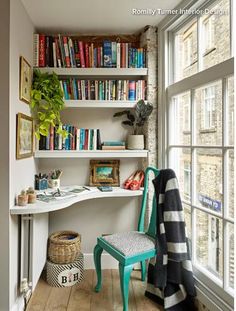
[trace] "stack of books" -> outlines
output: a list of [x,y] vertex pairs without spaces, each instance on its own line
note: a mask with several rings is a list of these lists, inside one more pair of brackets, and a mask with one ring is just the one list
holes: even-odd
[[102,147],[101,142],[100,129],[89,129],[77,128],[76,126],[65,124],[67,125],[63,125],[63,129],[64,129],[69,133],[67,137],[63,138],[61,134],[56,133],[55,127],[51,127],[48,136],[41,136],[39,142],[39,150],[100,150]]
[[134,80],[81,80],[73,78],[69,79],[64,79],[60,80],[61,87],[63,91],[65,100],[136,100],[145,99],[146,85],[146,81],[144,80],[132,81]]
[[102,144],[102,150],[123,150],[127,149],[125,147],[125,142],[123,141],[104,141]]
[[84,68],[93,67],[97,68],[101,67],[130,68],[146,68],[146,49],[134,47],[131,43],[123,42],[114,42],[109,40],[105,40],[101,43],[85,42],[74,37],[70,37],[59,34],[54,36],[51,36],[43,34],[34,34],[34,67],[58,67],[73,68],[80,67]]

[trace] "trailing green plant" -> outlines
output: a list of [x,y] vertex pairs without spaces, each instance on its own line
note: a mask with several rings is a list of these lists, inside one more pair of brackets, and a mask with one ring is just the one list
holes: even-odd
[[153,107],[151,103],[147,103],[146,104],[144,100],[139,100],[135,106],[135,109],[133,114],[130,110],[125,110],[114,114],[113,117],[120,117],[125,115],[127,118],[127,120],[121,121],[123,125],[132,127],[134,136],[142,133],[143,127],[148,118],[152,112],[153,111]]
[[67,131],[62,129],[62,123],[60,117],[60,113],[64,108],[63,94],[58,77],[55,73],[42,73],[38,70],[35,70],[34,72],[32,85],[30,106],[33,114],[33,116],[36,121],[36,127],[35,134],[38,139],[40,139],[40,135],[45,136],[49,135],[50,127],[52,126],[56,128],[56,133],[61,134],[64,138],[68,135]]

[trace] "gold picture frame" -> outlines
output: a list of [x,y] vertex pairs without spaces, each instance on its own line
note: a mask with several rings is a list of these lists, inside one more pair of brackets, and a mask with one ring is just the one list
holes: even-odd
[[20,58],[20,77],[19,96],[20,100],[21,100],[28,104],[30,103],[31,81],[31,67],[30,65],[22,55]]
[[90,186],[100,186],[104,185],[115,186],[120,186],[120,182],[119,169],[120,161],[118,160],[91,160],[90,163]]
[[19,159],[25,158],[33,156],[34,133],[34,131],[33,118],[30,117],[21,113],[17,113],[17,130],[16,141],[17,139],[16,146],[16,158]]

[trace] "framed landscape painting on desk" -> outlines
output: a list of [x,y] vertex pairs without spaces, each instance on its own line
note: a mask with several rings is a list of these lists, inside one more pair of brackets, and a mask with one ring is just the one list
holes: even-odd
[[119,186],[120,184],[119,171],[119,167],[120,161],[118,160],[91,160],[90,163],[90,186],[99,186],[104,185],[115,186]]

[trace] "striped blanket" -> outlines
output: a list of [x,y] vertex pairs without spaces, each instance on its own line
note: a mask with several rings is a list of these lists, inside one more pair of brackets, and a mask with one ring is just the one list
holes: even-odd
[[187,311],[196,310],[194,306],[194,298],[196,295],[192,271],[192,267],[186,230],[183,211],[176,176],[173,170],[169,169],[163,169],[160,173],[153,181],[156,197],[157,204],[156,235],[156,245],[157,253],[156,257],[150,260],[148,270],[148,280],[145,295],[160,304],[164,306],[164,310],[173,311]]

